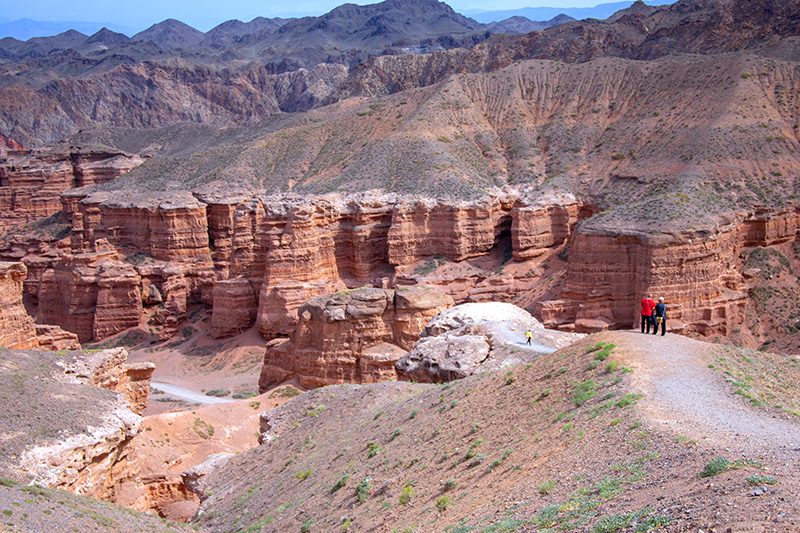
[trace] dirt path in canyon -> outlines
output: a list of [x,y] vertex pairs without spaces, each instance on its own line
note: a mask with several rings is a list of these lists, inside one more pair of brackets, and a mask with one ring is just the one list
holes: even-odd
[[792,458],[800,459],[800,421],[787,420],[770,411],[749,405],[744,399],[735,395],[731,386],[727,385],[721,375],[710,368],[713,358],[710,353],[711,346],[680,335],[655,336],[625,331],[625,362],[635,369],[632,376],[635,389],[644,394],[639,406],[652,423],[680,435],[744,454],[768,455],[789,452]]
[[152,389],[164,392],[169,395],[192,403],[205,404],[210,404],[229,403],[234,401],[233,399],[208,396],[182,387],[166,383],[153,381],[151,384]]

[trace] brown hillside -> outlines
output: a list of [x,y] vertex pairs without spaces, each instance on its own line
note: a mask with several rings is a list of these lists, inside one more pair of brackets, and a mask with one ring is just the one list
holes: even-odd
[[[683,0],[658,9],[625,12],[606,21],[590,20],[572,22],[520,36],[495,36],[470,49],[489,34],[438,2],[418,1],[411,10],[390,2],[365,7],[347,6],[317,19],[290,21],[276,31],[256,35],[255,42],[242,41],[243,50],[234,48],[221,52],[190,45],[176,53],[169,41],[166,52],[151,42],[127,42],[99,57],[84,57],[74,50],[26,55],[0,63],[0,132],[30,146],[52,143],[87,127],[161,127],[186,122],[220,125],[249,125],[279,112],[295,112],[325,105],[347,97],[390,93],[435,84],[456,73],[493,71],[524,59],[545,59],[579,63],[607,56],[649,61],[666,55],[727,53],[744,50],[761,55],[796,60],[800,7],[799,1]],[[426,51],[463,45],[467,47],[424,54],[399,52]],[[347,17],[364,20],[364,28],[352,26]]]
[[[606,58],[579,64],[527,60],[490,74],[459,75],[432,87],[368,101],[352,100],[279,123],[257,129],[235,130],[202,136],[181,145],[161,144],[168,152],[103,189],[133,193],[185,188],[205,194],[228,193],[233,188],[254,194],[291,190],[303,193],[378,189],[434,196],[481,197],[496,187],[512,185],[565,189],[608,210],[591,221],[594,228],[610,231],[649,226],[662,233],[691,224],[695,228],[715,226],[718,215],[758,205],[774,208],[795,204],[800,191],[798,151],[800,104],[794,87],[800,86],[795,63],[749,55],[728,54],[661,59],[650,63]],[[143,148],[125,140],[124,131],[98,137],[128,152]],[[92,136],[76,138],[77,143],[92,143]]]
[[[798,483],[796,453],[790,450],[800,437],[797,417],[747,406],[708,364],[724,370],[736,384],[747,379],[747,388],[735,391],[769,399],[761,405],[796,405],[797,362],[774,356],[763,357],[757,365],[750,356],[673,336],[661,339],[630,332],[592,336],[579,344],[506,371],[482,375],[439,386],[406,383],[328,387],[308,393],[262,416],[265,444],[234,459],[209,475],[197,524],[215,530],[283,531],[300,527],[309,530],[392,531],[405,528],[432,531],[548,529],[611,531],[627,528],[683,530],[691,529],[788,530],[798,527],[796,502],[792,495]],[[704,469],[717,477],[700,477]],[[721,454],[729,461],[710,461]]]

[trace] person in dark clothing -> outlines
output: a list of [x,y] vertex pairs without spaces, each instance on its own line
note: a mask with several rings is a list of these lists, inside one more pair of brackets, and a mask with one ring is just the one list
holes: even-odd
[[664,302],[664,298],[660,296],[659,302],[655,307],[654,315],[656,323],[654,327],[653,334],[654,335],[657,333],[658,327],[660,323],[661,329],[661,335],[664,336],[666,329],[666,305]]
[[650,334],[651,324],[655,329],[655,324],[653,316],[653,312],[656,305],[654,301],[649,295],[645,295],[641,301],[641,332]]

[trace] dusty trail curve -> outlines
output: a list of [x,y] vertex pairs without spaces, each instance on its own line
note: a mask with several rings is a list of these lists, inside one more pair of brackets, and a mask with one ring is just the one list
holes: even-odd
[[652,423],[669,431],[742,453],[796,452],[800,459],[800,423],[779,418],[768,411],[749,406],[744,400],[736,396],[728,388],[719,374],[707,367],[710,362],[709,345],[680,335],[655,336],[632,332],[620,332],[626,339],[625,361],[635,368],[632,377],[635,390],[644,394],[638,405]]
[[212,397],[174,385],[155,381],[151,383],[152,389],[161,391],[170,395],[189,402],[203,404],[209,404],[230,403],[234,401],[234,400],[226,398]]

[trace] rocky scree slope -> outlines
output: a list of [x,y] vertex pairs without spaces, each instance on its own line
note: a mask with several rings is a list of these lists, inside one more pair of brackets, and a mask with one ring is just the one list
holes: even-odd
[[[394,37],[415,40],[407,27],[430,26],[428,35],[444,32],[451,35],[456,27],[470,29],[475,23],[453,13],[438,15],[447,7],[436,2],[415,2],[411,16],[397,16],[397,3],[387,2],[373,6],[343,6],[321,19],[305,19],[289,22],[273,33],[266,33],[259,53],[274,59],[272,67],[233,55],[212,65],[187,52],[179,60],[169,53],[167,61],[157,59],[164,52],[153,42],[126,43],[137,51],[111,50],[108,57],[85,58],[75,51],[60,51],[26,62],[10,61],[0,65],[0,132],[25,145],[51,143],[91,126],[142,127],[166,126],[186,121],[219,125],[253,124],[277,112],[306,110],[351,96],[370,96],[433,84],[455,73],[492,71],[520,60],[536,58],[578,62],[609,56],[648,60],[676,53],[721,53],[748,50],[762,55],[797,58],[797,31],[800,9],[797,0],[757,2],[742,0],[682,0],[670,6],[644,10],[633,9],[607,21],[592,20],[572,22],[522,36],[496,36],[477,46],[425,54],[379,55],[383,49],[367,46],[359,33],[375,27],[375,37],[388,47]],[[345,57],[327,56],[326,47],[306,46],[308,38],[318,34],[327,40],[340,34],[359,41],[336,44]],[[343,27],[341,11],[369,12],[365,30]],[[292,47],[299,43],[315,57],[305,63],[292,59]],[[348,67],[354,57],[365,59]],[[448,47],[461,44],[451,38]]]
[[[646,372],[649,344],[660,343],[656,350],[670,351],[670,341],[632,333],[602,334],[520,366],[441,385],[398,383],[333,386],[309,392],[262,416],[262,446],[235,457],[210,473],[198,488],[203,503],[194,523],[215,530],[311,528],[366,530],[403,527],[424,529],[469,528],[543,529],[556,527],[571,530],[635,525],[649,531],[660,526],[678,529],[741,527],[795,527],[797,509],[791,494],[797,484],[795,453],[760,446],[739,450],[740,441],[706,441],[708,427],[667,428],[638,405],[648,398],[641,398],[636,375]],[[770,390],[781,390],[777,402],[789,399],[796,389],[791,380],[797,368],[784,358],[775,358],[775,374],[751,374],[754,388],[773,383]],[[755,498],[747,479],[761,479],[774,478]],[[714,376],[728,404],[739,405],[741,401]],[[703,357],[691,353],[691,366],[711,374]],[[720,358],[751,369],[738,354]],[[726,456],[721,468],[706,467],[718,454]],[[754,418],[771,420],[771,415],[751,411]],[[798,431],[797,418],[783,422]],[[710,479],[698,475],[708,468],[714,477]],[[624,364],[641,363],[631,372]]]

